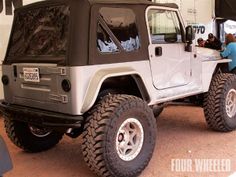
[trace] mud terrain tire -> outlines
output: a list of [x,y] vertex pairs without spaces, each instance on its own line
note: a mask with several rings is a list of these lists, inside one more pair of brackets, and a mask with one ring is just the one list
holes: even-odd
[[204,112],[205,116],[208,127],[214,130],[224,132],[228,132],[236,129],[236,75],[232,74],[225,73],[221,74],[217,74],[217,75],[213,77],[208,93],[205,94],[204,99],[204,106],[203,104]]
[[[32,133],[32,129],[30,129],[34,126],[29,126],[28,123],[12,120],[11,120],[7,118],[4,120],[6,132],[11,141],[17,146],[25,151],[36,153],[34,152],[39,152],[47,150],[55,146],[62,139],[63,133],[59,133],[54,131],[51,131],[47,133],[35,136],[36,133]],[[36,129],[40,130],[39,128]]]
[[[100,176],[109,177],[136,177],[141,173],[148,164],[152,156],[155,145],[156,135],[156,121],[152,111],[144,101],[134,96],[124,95],[120,95],[108,95],[98,102],[96,106],[90,111],[90,115],[87,119],[83,136],[83,141],[82,148],[85,161],[93,172]],[[126,151],[126,147],[131,148]]]

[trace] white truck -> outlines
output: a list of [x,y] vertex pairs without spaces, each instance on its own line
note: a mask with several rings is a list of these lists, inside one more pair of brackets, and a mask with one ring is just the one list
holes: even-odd
[[54,0],[40,2],[23,7],[16,10],[8,47],[3,64],[3,71],[2,82],[4,86],[4,99],[0,105],[0,109],[4,116],[6,132],[13,143],[20,148],[29,152],[38,152],[47,150],[55,146],[61,139],[65,135],[75,138],[82,134],[83,139],[82,148],[85,161],[92,171],[100,176],[133,177],[138,176],[146,167],[152,156],[156,140],[156,121],[152,108],[181,98],[194,97],[202,103],[208,127],[217,131],[226,132],[236,130],[236,75],[224,72],[224,69],[231,60],[227,59],[221,59],[219,52],[201,48],[195,51],[194,38],[194,31],[191,25],[186,27],[176,4],[166,4],[154,3],[143,0],[119,0],[115,1],[103,0]]

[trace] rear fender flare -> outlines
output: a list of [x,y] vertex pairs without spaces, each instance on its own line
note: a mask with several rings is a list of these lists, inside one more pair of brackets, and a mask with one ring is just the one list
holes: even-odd
[[[89,82],[84,99],[83,100],[81,112],[84,113],[90,109],[94,104],[95,103],[102,85],[105,80],[109,78],[123,76],[127,76],[134,75],[141,79],[134,78],[136,82],[137,86],[138,84],[142,84],[142,86],[139,85],[139,89],[144,86],[142,78],[139,73],[132,68],[128,67],[118,67],[120,68],[103,69],[96,72],[93,76]],[[142,92],[142,90],[139,91]]]

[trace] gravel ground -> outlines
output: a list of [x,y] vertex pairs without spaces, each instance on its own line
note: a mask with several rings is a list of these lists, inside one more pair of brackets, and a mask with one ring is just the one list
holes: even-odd
[[[153,157],[145,170],[141,175],[141,177],[190,177],[194,176],[217,177],[227,177],[236,171],[236,132],[226,133],[220,133],[209,130],[206,126],[202,109],[197,107],[179,106],[173,106],[166,108],[157,121],[158,129],[157,143]],[[11,143],[4,132],[3,120],[0,120],[0,132],[7,144],[14,164],[14,169],[6,174],[4,177],[95,177],[87,167],[83,160],[81,149],[81,138],[73,139],[66,137],[54,148],[46,152],[34,154],[29,154],[22,151]],[[221,172],[200,172],[195,169],[196,163],[192,167],[192,172],[184,172],[172,171],[171,164],[176,161],[172,159],[188,159],[194,163],[196,159],[229,159],[231,163],[231,169],[229,173]]]

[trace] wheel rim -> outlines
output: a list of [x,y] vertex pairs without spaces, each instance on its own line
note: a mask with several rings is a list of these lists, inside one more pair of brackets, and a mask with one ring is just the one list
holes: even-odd
[[34,136],[39,137],[40,137],[40,138],[48,136],[50,133],[51,135],[51,131],[47,130],[49,129],[34,126],[30,125],[29,126],[30,131]]
[[130,161],[136,158],[140,152],[142,148],[144,139],[144,133],[143,128],[141,124],[137,119],[133,118],[130,118],[125,121],[122,124],[119,129],[117,133],[116,140],[116,149],[119,156],[122,160],[126,161]]
[[231,89],[228,93],[226,97],[226,112],[228,116],[228,117],[233,118],[235,116],[236,112],[236,91],[235,89]]

